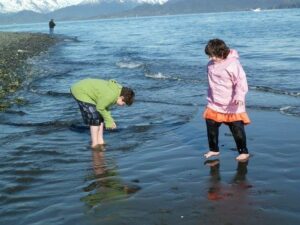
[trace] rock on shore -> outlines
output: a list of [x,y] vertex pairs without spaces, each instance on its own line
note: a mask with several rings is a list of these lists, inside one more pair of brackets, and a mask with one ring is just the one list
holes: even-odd
[[29,33],[7,32],[0,32],[0,111],[8,107],[9,104],[6,98],[9,94],[14,93],[22,85],[22,81],[26,78],[26,73],[24,73],[27,59],[40,54],[40,53],[45,51],[51,46],[58,42],[58,38],[52,37],[47,34],[37,33]]

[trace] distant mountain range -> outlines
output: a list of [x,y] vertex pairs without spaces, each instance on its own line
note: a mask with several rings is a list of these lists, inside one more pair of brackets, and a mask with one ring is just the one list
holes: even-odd
[[40,13],[47,13],[63,8],[71,6],[88,4],[115,3],[133,3],[140,4],[144,3],[153,4],[162,4],[168,1],[169,0],[0,0],[0,13],[14,13],[22,11],[32,11]]
[[192,13],[215,12],[238,11],[252,10],[257,8],[264,9],[294,8],[300,8],[300,0],[225,0],[227,1],[221,0],[173,0],[166,3],[162,5],[152,5],[146,4],[139,6],[129,11],[121,13],[124,16],[144,16],[163,15],[186,14]]
[[[144,16],[170,15],[181,14],[211,12],[234,11],[250,10],[255,8],[268,9],[291,8],[300,8],[300,0],[219,0],[101,0],[70,0],[66,1],[60,0],[39,0],[41,2],[45,3],[45,1],[53,1],[57,3],[62,2],[68,6],[59,8],[53,11],[41,10],[38,13],[31,10],[25,10],[13,13],[0,13],[0,24],[22,23],[45,22],[52,18],[56,21],[69,20],[82,20],[87,19],[110,18],[121,17]],[[0,9],[5,7],[3,5],[4,0],[0,0]],[[23,0],[28,2],[37,1],[37,0]],[[77,4],[71,4],[71,2],[77,2]],[[36,7],[40,9],[40,5]]]

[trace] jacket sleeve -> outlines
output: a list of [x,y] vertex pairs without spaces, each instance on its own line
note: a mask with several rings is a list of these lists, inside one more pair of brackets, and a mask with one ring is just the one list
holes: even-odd
[[245,102],[245,98],[246,94],[248,91],[248,87],[246,75],[242,66],[239,61],[234,62],[236,63],[231,63],[231,65],[227,68],[230,75],[232,79],[233,85],[233,100],[236,101],[236,100],[239,101]]
[[104,120],[105,126],[107,128],[112,128],[113,122],[114,124],[114,119],[113,119],[109,110],[108,109],[108,105],[104,103],[107,101],[103,101],[103,99],[99,101],[98,100],[96,107],[97,111],[100,113]]

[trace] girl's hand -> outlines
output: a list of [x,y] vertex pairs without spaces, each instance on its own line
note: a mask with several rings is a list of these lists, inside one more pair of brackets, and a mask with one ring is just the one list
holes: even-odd
[[244,102],[240,100],[235,100],[234,102],[235,104],[240,106],[244,105]]

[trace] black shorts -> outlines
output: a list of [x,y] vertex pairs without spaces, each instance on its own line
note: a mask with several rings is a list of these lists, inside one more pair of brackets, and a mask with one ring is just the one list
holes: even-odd
[[77,102],[79,106],[84,123],[91,126],[99,126],[104,121],[103,118],[99,112],[97,111],[96,106],[96,105],[89,103],[83,102],[76,99]]

